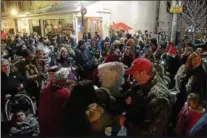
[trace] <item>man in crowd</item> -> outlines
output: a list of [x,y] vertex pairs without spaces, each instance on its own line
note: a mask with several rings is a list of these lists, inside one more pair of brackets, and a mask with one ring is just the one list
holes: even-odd
[[166,130],[169,119],[171,113],[171,109],[173,102],[173,98],[170,93],[169,91],[162,81],[154,71],[152,63],[148,60],[144,58],[139,58],[135,60],[134,60],[130,69],[127,70],[127,74],[133,75],[134,78],[138,84],[134,86],[130,91],[129,89],[128,98],[126,99],[126,103],[128,104],[126,112],[126,118],[127,120],[126,125],[128,128],[128,134],[132,136],[161,136],[165,135]]

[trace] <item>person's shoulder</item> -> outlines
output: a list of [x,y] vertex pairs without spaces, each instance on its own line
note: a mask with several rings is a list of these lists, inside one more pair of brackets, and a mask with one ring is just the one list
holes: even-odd
[[165,85],[166,84],[160,83],[162,82],[157,82],[150,90],[148,94],[148,98],[157,99],[162,99],[166,100],[166,101],[171,103],[171,96],[172,98],[170,91]]
[[66,99],[70,96],[71,92],[69,89],[63,88],[61,89],[59,89],[56,91],[57,97],[62,98],[66,98]]

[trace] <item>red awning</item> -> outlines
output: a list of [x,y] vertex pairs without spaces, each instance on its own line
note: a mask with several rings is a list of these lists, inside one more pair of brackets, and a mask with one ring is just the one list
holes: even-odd
[[127,31],[131,29],[133,29],[124,23],[122,22],[119,23],[110,25],[112,26],[110,27],[115,30],[119,30],[117,29],[122,30],[123,30]]

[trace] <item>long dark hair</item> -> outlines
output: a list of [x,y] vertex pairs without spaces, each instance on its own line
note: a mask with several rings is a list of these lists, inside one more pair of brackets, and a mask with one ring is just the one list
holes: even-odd
[[87,120],[85,112],[86,112],[88,106],[95,101],[95,97],[96,97],[92,81],[85,80],[77,83],[76,85],[73,89],[71,95],[66,104],[64,111],[63,119],[65,126],[66,131],[67,131],[69,136],[83,136],[88,134],[90,128],[89,123]]

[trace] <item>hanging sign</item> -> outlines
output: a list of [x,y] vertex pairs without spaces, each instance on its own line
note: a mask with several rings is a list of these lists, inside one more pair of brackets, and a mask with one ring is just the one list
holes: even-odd
[[171,1],[171,3],[170,12],[175,13],[182,13],[183,12],[183,8],[181,0],[175,0]]

